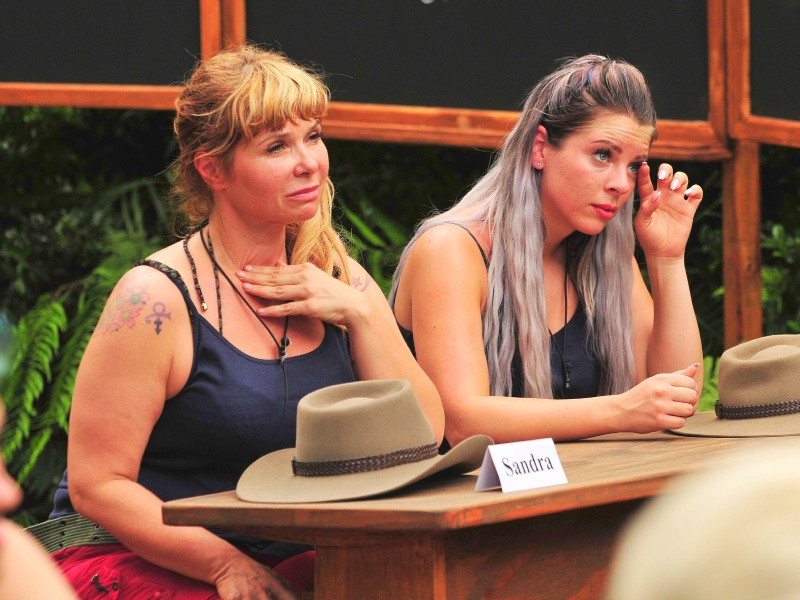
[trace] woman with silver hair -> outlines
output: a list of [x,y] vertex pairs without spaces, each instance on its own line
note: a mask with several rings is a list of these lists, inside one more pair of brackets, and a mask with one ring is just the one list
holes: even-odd
[[[451,445],[475,433],[489,434],[497,443],[539,438],[574,439],[621,431],[644,432],[680,427],[695,410],[702,381],[702,348],[684,263],[684,251],[703,191],[666,163],[659,165],[654,187],[647,159],[656,134],[656,113],[643,74],[624,61],[589,55],[567,60],[537,84],[527,98],[520,117],[489,170],[455,206],[422,222],[400,259],[390,296],[396,319],[419,363],[438,387],[446,412],[445,435]],[[634,258],[634,233],[644,253],[651,286],[649,291]],[[640,203],[634,218],[633,197],[637,190]]]

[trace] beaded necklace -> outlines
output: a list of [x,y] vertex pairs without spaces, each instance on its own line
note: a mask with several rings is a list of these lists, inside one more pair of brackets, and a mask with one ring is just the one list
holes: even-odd
[[568,294],[568,287],[569,249],[565,243],[565,247],[564,268],[565,272],[564,277],[564,320],[562,350],[559,346],[552,332],[548,329],[549,334],[561,360],[565,389],[568,390],[571,388],[570,377],[570,363],[565,360],[565,356],[567,351],[566,344],[567,340]]
[[288,336],[289,315],[285,316],[283,334],[279,343],[272,331],[234,284],[230,278],[219,265],[215,258],[212,241],[209,232],[207,241],[202,233],[208,222],[204,222],[199,227],[188,234],[183,240],[183,248],[190,263],[193,279],[194,287],[200,301],[200,305],[204,311],[208,309],[200,286],[193,257],[188,247],[188,238],[196,232],[199,232],[201,240],[213,266],[218,309],[218,328],[221,336],[223,331],[222,322],[222,307],[219,278],[219,273],[221,273],[241,299],[266,330],[278,349],[279,361],[282,370],[284,383],[284,400],[280,418],[270,438],[272,444],[275,439],[285,418],[289,400],[289,391],[288,378],[285,361],[287,346],[292,342]]
[[[199,232],[202,244],[212,263],[214,273],[218,312],[218,328],[221,335],[223,334],[223,328],[222,305],[219,278],[220,272],[234,291],[267,332],[278,350],[279,361],[283,365],[287,352],[287,348],[291,341],[288,336],[289,314],[285,316],[282,337],[280,343],[268,325],[267,325],[227,274],[220,266],[216,260],[211,237],[208,231],[204,237],[203,232],[208,222],[200,225],[195,231]],[[208,309],[198,279],[195,262],[191,253],[188,248],[188,240],[194,232],[193,230],[188,236],[183,239],[183,249],[190,263],[193,279],[194,287],[199,299],[201,307],[204,311]]]

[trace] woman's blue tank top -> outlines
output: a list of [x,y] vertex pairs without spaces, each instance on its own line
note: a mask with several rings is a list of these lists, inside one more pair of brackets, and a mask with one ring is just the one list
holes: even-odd
[[[139,262],[164,272],[182,292],[191,319],[194,349],[194,360],[187,383],[179,393],[165,403],[162,414],[155,425],[143,455],[138,482],[164,501],[174,499],[235,489],[239,477],[248,465],[265,454],[295,445],[297,403],[310,392],[329,385],[350,382],[355,379],[349,355],[346,333],[337,327],[326,323],[324,337],[320,346],[307,354],[286,358],[283,368],[277,360],[258,359],[244,354],[223,337],[197,310],[180,275],[162,263],[147,260]],[[69,499],[66,471],[56,492],[52,518],[75,512]],[[284,378],[284,368],[289,390],[287,396]]]
[[[582,304],[579,304],[573,316],[564,328],[553,334],[550,341],[550,357],[552,392],[554,398],[583,398],[594,397],[599,394],[600,378],[600,364],[591,348],[588,336],[586,316]],[[512,360],[512,397],[525,397],[520,354],[518,348]],[[489,260],[477,239],[467,228],[458,223],[449,223],[461,227],[470,235],[480,251],[487,270],[489,266]],[[402,335],[411,351],[415,353],[413,333],[398,324]],[[564,367],[559,349],[564,353],[563,362],[569,365],[570,389],[566,388],[564,378]]]

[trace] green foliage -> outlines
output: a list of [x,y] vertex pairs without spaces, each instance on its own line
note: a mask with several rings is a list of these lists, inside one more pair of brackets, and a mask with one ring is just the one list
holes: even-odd
[[19,318],[37,297],[88,273],[108,255],[107,238],[108,231],[121,230],[138,237],[150,230],[165,239],[169,231],[169,212],[164,198],[168,182],[164,177],[140,179],[112,186],[99,192],[74,198],[59,198],[53,207],[40,211],[25,212],[18,207],[10,208],[7,214],[8,225],[0,241],[0,287],[6,290],[1,307],[13,318]]
[[800,281],[800,233],[789,233],[782,224],[775,224],[762,233],[762,247],[764,262],[761,270],[762,284],[762,299],[765,334],[800,333],[800,294],[797,286]]
[[[150,254],[165,244],[170,218],[163,195],[165,181],[144,179],[113,186],[84,200],[84,208],[37,214],[35,219],[19,222],[18,227],[9,230],[0,249],[7,254],[33,249],[16,242],[30,239],[25,234],[38,228],[43,247],[55,247],[42,256],[34,252],[24,257],[32,267],[14,272],[19,302],[24,303],[32,291],[47,283],[47,277],[37,280],[37,273],[57,272],[56,286],[38,295],[29,311],[22,310],[14,331],[14,359],[1,391],[9,413],[1,449],[10,471],[23,486],[26,502],[14,518],[24,524],[45,518],[52,502],[53,490],[65,466],[68,418],[78,366],[108,296],[119,278],[139,259]],[[85,245],[75,238],[75,232],[92,232],[96,238]],[[95,264],[86,271],[80,268],[83,260]],[[18,307],[10,293],[5,299],[10,306]]]
[[17,353],[9,375],[1,392],[7,403],[7,423],[4,438],[3,456],[6,461],[11,460],[15,453],[30,436],[32,422],[39,412],[37,403],[52,375],[51,365],[54,361],[60,346],[60,337],[67,327],[67,317],[60,298],[42,297],[32,310],[25,315],[18,325],[16,336]]
[[697,409],[699,411],[706,411],[713,410],[718,397],[718,383],[719,357],[705,356],[703,361],[704,377],[703,387]]
[[[346,240],[354,258],[360,262],[375,280],[386,295],[390,290],[394,268],[409,237],[409,230],[391,219],[370,203],[367,199],[362,197],[356,202],[357,211],[349,208],[340,197],[336,201],[343,214],[344,222],[340,228],[340,232]],[[350,225],[352,229],[347,229],[346,224]]]
[[800,333],[800,209],[800,149],[764,145],[761,150],[762,226],[761,232],[762,254],[762,296],[764,331],[766,335],[786,333]]
[[719,356],[723,350],[724,340],[724,321],[723,310],[724,290],[722,280],[722,235],[721,231],[723,203],[719,165],[709,165],[697,166],[686,167],[693,181],[699,181],[704,190],[704,198],[696,214],[692,233],[687,247],[685,260],[692,298],[703,343],[704,355]]

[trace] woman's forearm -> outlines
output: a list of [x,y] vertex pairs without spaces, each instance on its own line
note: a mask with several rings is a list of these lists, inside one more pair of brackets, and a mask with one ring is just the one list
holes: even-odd
[[[658,373],[675,371],[695,362],[703,362],[702,346],[696,314],[693,307],[689,284],[683,259],[679,259],[647,261],[648,273],[650,279],[654,313],[653,327],[648,346],[647,370],[650,375]],[[703,372],[700,368],[694,379],[702,385]]]
[[351,337],[352,351],[359,379],[408,379],[411,384],[420,405],[433,429],[437,440],[442,441],[444,434],[444,413],[439,393],[434,385],[414,358],[402,337],[392,314],[381,306],[375,306],[370,299],[365,297],[365,307],[348,325]]
[[88,494],[74,493],[72,484],[70,489],[74,505],[77,511],[105,528],[123,544],[149,562],[192,578],[215,585],[221,571],[233,560],[248,559],[230,544],[201,527],[166,526],[162,519],[162,501],[137,483],[127,480],[113,480],[97,486]]

